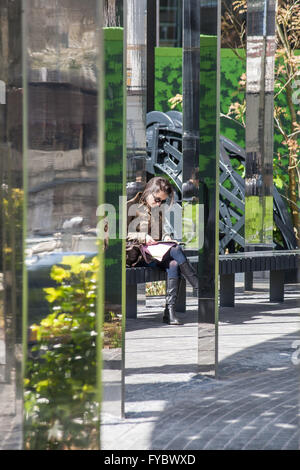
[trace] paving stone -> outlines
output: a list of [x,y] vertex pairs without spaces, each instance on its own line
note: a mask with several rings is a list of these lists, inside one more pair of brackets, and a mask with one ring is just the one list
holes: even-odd
[[[295,341],[299,341],[299,285],[289,285],[285,287],[285,303],[277,304],[268,302],[267,284],[266,280],[254,280],[255,291],[244,293],[241,284],[237,286],[236,308],[221,308],[219,327],[219,373],[217,379],[199,373],[197,366],[197,303],[188,290],[187,312],[181,315],[185,323],[181,328],[162,324],[162,309],[164,302],[163,298],[143,300],[143,289],[139,288],[139,315],[137,320],[128,320],[126,335],[126,387],[125,420],[107,414],[102,416],[102,449],[107,450],[195,450],[210,449],[235,450],[239,449],[294,450],[299,449],[299,356],[295,348]],[[22,433],[20,423],[21,404],[16,400],[13,388],[7,384],[0,383],[0,449],[21,449]]]
[[[286,286],[285,302],[281,304],[270,303],[267,298],[267,281],[255,280],[255,292],[244,293],[241,285],[237,287],[236,308],[221,308],[219,328],[219,375],[217,380],[197,373],[196,360],[197,343],[196,302],[189,294],[186,314],[181,316],[186,320],[183,327],[169,327],[161,323],[163,299],[151,300],[151,307],[140,303],[138,320],[127,321],[126,346],[126,418],[122,426],[122,437],[118,431],[118,424],[114,425],[110,440],[106,438],[110,427],[102,426],[102,449],[191,450],[214,449],[299,449],[299,367],[292,362],[293,342],[299,339],[299,286],[293,285]],[[159,399],[155,409],[149,405],[154,399]]]

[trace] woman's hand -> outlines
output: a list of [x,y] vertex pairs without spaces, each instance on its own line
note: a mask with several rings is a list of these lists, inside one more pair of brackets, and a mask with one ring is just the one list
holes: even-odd
[[164,241],[170,241],[178,243],[175,239],[174,241],[170,235],[166,235],[163,240]]
[[157,243],[150,235],[146,235],[146,244],[148,245],[152,245]]

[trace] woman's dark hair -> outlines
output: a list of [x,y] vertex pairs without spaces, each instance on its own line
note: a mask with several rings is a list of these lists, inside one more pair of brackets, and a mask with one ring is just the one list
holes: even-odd
[[140,199],[140,203],[144,204],[145,203],[148,196],[148,195],[153,194],[155,195],[157,192],[161,191],[167,194],[171,200],[171,204],[173,203],[174,199],[174,192],[173,188],[171,184],[166,178],[160,177],[153,177],[153,178],[149,180],[142,194]]

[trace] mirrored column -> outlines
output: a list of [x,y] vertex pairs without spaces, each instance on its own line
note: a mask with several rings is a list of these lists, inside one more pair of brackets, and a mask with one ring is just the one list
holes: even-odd
[[245,242],[248,249],[272,248],[273,236],[273,116],[274,80],[275,32],[275,0],[248,0],[247,5],[247,76],[246,99],[246,165],[245,188]]
[[[102,221],[107,221],[108,227],[107,236],[105,242],[105,304],[103,336],[104,341],[102,354],[103,358],[102,379],[103,394],[102,399],[102,410],[103,416],[109,414],[120,418],[124,416],[124,390],[125,316],[126,264],[123,254],[125,254],[125,239],[123,222],[127,223],[122,213],[126,205],[126,91],[125,87],[126,65],[125,47],[126,37],[124,41],[125,30],[116,17],[115,25],[111,19],[104,29],[104,56],[105,88],[104,92],[105,132],[104,138],[105,146],[105,204],[103,208],[98,207],[98,216],[106,216]],[[126,9],[124,4],[124,15],[126,19]]]
[[158,18],[159,10],[159,2],[156,0],[147,0],[147,104],[146,108],[147,112],[152,112],[155,108],[155,48],[157,44],[158,38],[158,28],[159,22]]
[[21,43],[21,1],[10,2],[6,0],[1,0],[0,5],[0,22],[1,26],[0,45],[0,446],[1,450],[22,448],[22,298],[22,215],[24,194],[23,189],[22,166],[22,66]]
[[24,405],[24,448],[29,449],[100,449],[100,380],[101,336],[103,285],[103,240],[96,238],[98,204],[103,202],[103,186],[97,184],[103,176],[103,118],[101,53],[102,41],[101,32],[102,2],[98,0],[81,1],[27,0],[23,2],[24,16],[23,29],[24,87],[24,155],[26,183],[25,213],[26,269],[28,293],[24,307],[25,314],[24,341],[27,351],[25,366]]
[[127,157],[128,161],[127,165],[128,195],[133,197],[139,190],[144,188],[146,181],[146,173],[145,169],[146,157],[146,122],[147,100],[146,84],[147,82],[147,49],[146,45],[147,31],[147,0],[127,0]]
[[198,256],[199,296],[198,357],[199,371],[206,374],[216,375],[217,367],[217,332],[218,310],[218,236],[218,200],[219,110],[219,33],[220,27],[219,14],[219,2],[211,2],[215,31],[215,36],[200,36],[202,8],[207,7],[207,3],[199,0],[184,0],[183,5],[183,144],[183,219],[189,219],[196,228],[194,237],[187,242],[186,249],[192,249]]

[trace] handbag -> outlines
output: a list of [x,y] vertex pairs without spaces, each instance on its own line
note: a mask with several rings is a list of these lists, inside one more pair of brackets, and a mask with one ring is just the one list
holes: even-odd
[[133,240],[134,241],[127,241],[126,246],[126,267],[133,267],[137,265],[142,259],[143,261],[143,256],[140,248],[141,244],[137,241]]

